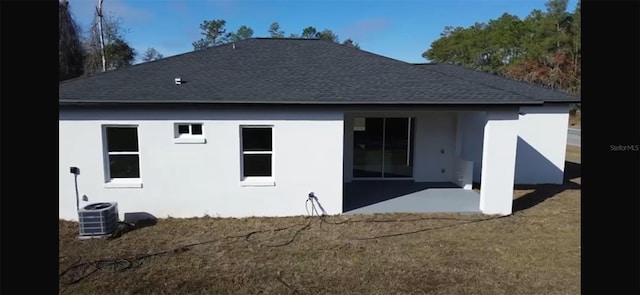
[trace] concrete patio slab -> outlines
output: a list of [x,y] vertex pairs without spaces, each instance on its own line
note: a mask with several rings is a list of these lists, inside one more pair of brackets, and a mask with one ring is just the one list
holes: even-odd
[[452,183],[418,183],[411,181],[359,181],[345,184],[344,193],[343,213],[348,214],[397,213],[481,213],[479,209],[480,198],[479,194],[472,190],[465,190]]

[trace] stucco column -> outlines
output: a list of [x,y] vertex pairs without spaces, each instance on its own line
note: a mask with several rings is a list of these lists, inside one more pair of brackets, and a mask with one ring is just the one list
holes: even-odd
[[545,183],[562,184],[564,180],[565,159],[568,133],[569,109],[569,104],[552,104],[550,105],[521,107],[519,121],[519,136],[516,161],[515,180],[517,184],[540,184]]
[[512,213],[513,196],[518,129],[518,113],[516,109],[511,110],[491,111],[487,111],[487,120],[484,129],[484,136],[482,158],[481,186],[480,199],[480,210],[486,214],[491,214],[508,215]]

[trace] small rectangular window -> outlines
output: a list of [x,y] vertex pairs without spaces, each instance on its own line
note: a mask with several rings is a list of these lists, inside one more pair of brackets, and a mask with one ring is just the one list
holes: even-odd
[[178,125],[178,132],[180,135],[185,134],[189,134],[190,132],[190,125]]
[[174,142],[177,143],[205,143],[206,141],[203,132],[203,123],[175,123]]
[[272,135],[272,126],[243,126],[242,131],[241,145],[243,163],[242,168],[243,177],[271,177],[273,174],[272,156],[273,158]]
[[203,134],[202,129],[202,124],[192,124],[191,127],[191,134],[194,135],[201,135]]

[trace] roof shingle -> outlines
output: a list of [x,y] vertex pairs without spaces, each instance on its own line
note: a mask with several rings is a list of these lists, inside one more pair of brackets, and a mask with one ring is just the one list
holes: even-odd
[[[513,81],[493,81],[502,78],[450,65],[418,66],[350,47],[321,40],[252,38],[203,50],[185,53],[155,61],[61,82],[59,86],[59,100],[60,104],[77,103],[125,103],[129,102],[204,103],[255,103],[380,104],[535,104],[548,100],[553,101],[575,101],[579,98],[544,88]],[[182,85],[176,85],[173,80],[178,77],[184,81]]]

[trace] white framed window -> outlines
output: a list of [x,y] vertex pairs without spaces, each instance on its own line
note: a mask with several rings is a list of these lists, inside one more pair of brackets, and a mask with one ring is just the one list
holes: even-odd
[[262,125],[256,126],[241,126],[241,169],[243,185],[270,186],[276,185],[273,179],[273,126],[266,126]]
[[103,127],[105,158],[106,186],[115,188],[136,187],[141,187],[140,170],[140,155],[137,126],[127,125],[112,125]]
[[185,123],[175,123],[174,128],[174,143],[207,143],[204,135],[203,124],[201,123],[189,123],[183,122]]

